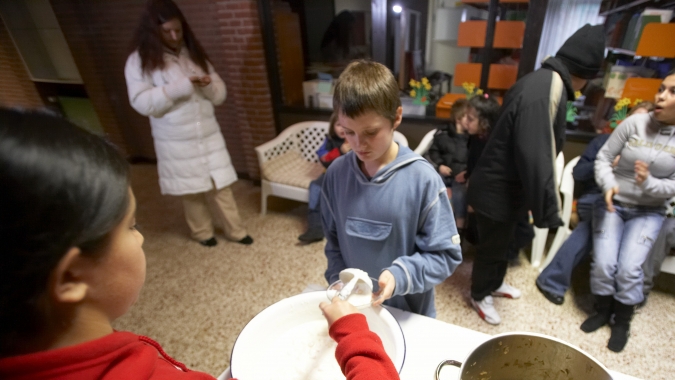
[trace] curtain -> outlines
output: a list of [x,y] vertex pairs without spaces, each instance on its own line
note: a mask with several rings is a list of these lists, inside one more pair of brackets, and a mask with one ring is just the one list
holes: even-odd
[[603,16],[599,16],[600,6],[602,0],[549,0],[547,9],[536,61],[535,66],[535,70],[541,67],[541,63],[546,57],[554,55],[566,40],[576,31],[585,24],[589,23],[592,25],[603,24],[605,20]]

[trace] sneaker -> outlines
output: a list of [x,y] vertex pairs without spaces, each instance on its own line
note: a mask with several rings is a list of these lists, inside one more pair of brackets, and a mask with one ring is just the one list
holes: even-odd
[[238,241],[237,242],[237,243],[245,245],[250,245],[253,243],[253,239],[249,236],[248,235],[242,239]]
[[480,317],[488,323],[495,325],[499,324],[501,321],[501,319],[495,308],[494,308],[492,296],[486,296],[483,300],[477,301],[471,298],[471,303],[474,308],[478,313]]
[[213,236],[212,238],[201,241],[198,242],[203,246],[212,247],[217,245],[217,241]]
[[509,298],[514,299],[520,298],[521,296],[521,291],[514,287],[504,282],[503,282],[499,288],[492,292],[493,296]]

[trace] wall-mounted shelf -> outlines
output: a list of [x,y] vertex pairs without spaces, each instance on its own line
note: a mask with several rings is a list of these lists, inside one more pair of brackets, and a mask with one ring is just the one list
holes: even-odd
[[622,98],[628,98],[634,101],[636,99],[641,99],[644,101],[653,101],[656,93],[657,93],[662,81],[661,79],[647,78],[628,78],[625,83],[622,93]]
[[[503,48],[518,49],[522,47],[525,29],[525,23],[521,21],[498,21],[495,25],[493,48]],[[485,41],[487,25],[487,21],[481,20],[477,21],[467,21],[459,24],[458,39],[457,45],[461,47],[468,47],[479,48],[485,46]]]
[[668,58],[675,58],[675,24],[655,23],[650,23],[645,26],[636,50],[634,55],[641,56],[646,56]]
[[[488,89],[497,90],[507,90],[516,82],[518,67],[513,65],[491,64],[490,67],[488,81]],[[453,86],[462,86],[463,83],[473,83],[477,86],[479,85],[481,76],[482,64],[478,63],[463,63],[455,65],[455,73],[453,81]]]

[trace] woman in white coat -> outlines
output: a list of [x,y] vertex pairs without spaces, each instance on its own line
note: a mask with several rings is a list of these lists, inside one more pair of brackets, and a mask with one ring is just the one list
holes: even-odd
[[214,228],[207,204],[207,196],[212,196],[218,206],[217,213],[221,215],[226,239],[250,245],[253,241],[242,225],[230,185],[238,180],[214,113],[214,107],[224,102],[226,95],[225,84],[208,61],[207,55],[195,37],[177,5],[170,0],[149,0],[133,40],[134,52],[128,57],[125,68],[125,75],[130,103],[137,112],[149,117],[156,151],[161,192],[182,197],[187,222],[193,238],[206,246],[215,246]]

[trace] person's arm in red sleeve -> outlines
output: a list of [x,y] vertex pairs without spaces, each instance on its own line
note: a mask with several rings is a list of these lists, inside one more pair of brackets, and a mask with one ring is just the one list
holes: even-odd
[[357,313],[344,316],[333,323],[329,330],[329,334],[338,344],[336,351],[336,358],[341,369],[347,380],[384,380],[399,379],[399,375],[391,360],[385,351],[381,340],[376,334],[370,331],[365,316]]

